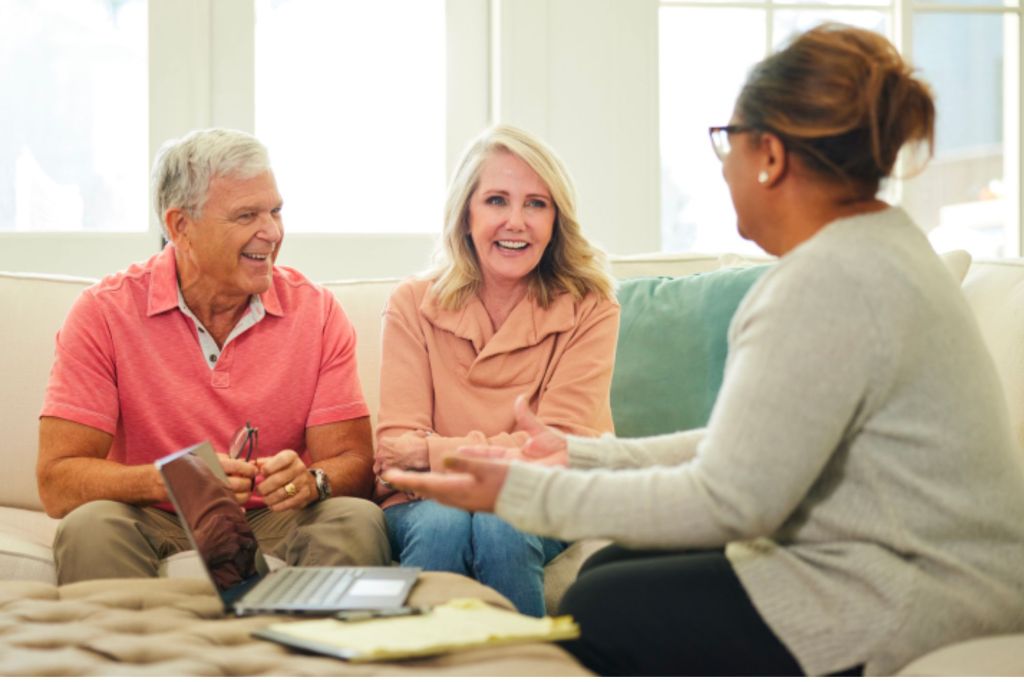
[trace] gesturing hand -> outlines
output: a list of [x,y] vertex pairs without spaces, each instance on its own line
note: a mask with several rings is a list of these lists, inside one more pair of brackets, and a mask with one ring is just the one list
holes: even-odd
[[422,473],[388,469],[381,477],[400,490],[413,492],[423,497],[432,498],[443,504],[475,512],[493,512],[500,492],[508,473],[508,462],[493,460],[484,460],[457,456],[445,457],[444,463],[447,473]]
[[525,431],[529,437],[525,444],[520,448],[510,448],[486,445],[474,446],[463,446],[458,449],[459,454],[483,459],[504,460],[515,460],[551,466],[568,467],[567,441],[563,433],[546,425],[529,409],[526,396],[520,395],[515,399],[514,408],[518,430]]

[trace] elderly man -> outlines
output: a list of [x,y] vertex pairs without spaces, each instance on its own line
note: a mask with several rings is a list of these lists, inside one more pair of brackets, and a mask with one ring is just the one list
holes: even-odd
[[99,577],[156,576],[161,559],[190,547],[153,462],[161,456],[203,440],[210,440],[263,548],[295,565],[384,564],[391,560],[381,509],[367,500],[373,482],[371,429],[356,370],[354,330],[333,296],[292,269],[274,265],[283,238],[282,203],[264,146],[247,133],[206,129],[164,145],[153,170],[153,197],[169,245],[160,253],[87,289],[77,300],[57,338],[56,356],[42,411],[37,478],[46,512],[62,520],[53,546],[60,584]]

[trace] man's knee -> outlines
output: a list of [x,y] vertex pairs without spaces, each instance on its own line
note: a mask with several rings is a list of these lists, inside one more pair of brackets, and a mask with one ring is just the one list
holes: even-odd
[[376,504],[360,498],[343,497],[327,499],[301,512],[297,521],[297,526],[277,553],[288,563],[294,565],[385,565],[391,562],[390,549],[383,512]]
[[157,575],[158,558],[148,539],[140,528],[141,512],[137,507],[109,500],[98,500],[81,505],[62,519],[56,531],[53,548],[59,584],[88,579],[114,577],[127,577]]
[[118,534],[137,514],[137,508],[123,503],[107,500],[97,500],[82,505],[73,510],[60,521],[55,535],[54,546],[55,551],[60,547],[82,544],[88,546],[94,546],[97,542],[102,543],[110,539],[110,533]]

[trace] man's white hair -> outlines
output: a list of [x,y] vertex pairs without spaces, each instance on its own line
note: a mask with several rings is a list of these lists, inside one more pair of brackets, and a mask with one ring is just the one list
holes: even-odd
[[194,131],[181,138],[166,141],[157,154],[151,177],[154,206],[164,235],[169,238],[164,220],[167,209],[180,208],[195,218],[200,218],[206,201],[210,182],[215,177],[230,176],[248,179],[271,169],[266,147],[249,133],[228,129],[206,129]]

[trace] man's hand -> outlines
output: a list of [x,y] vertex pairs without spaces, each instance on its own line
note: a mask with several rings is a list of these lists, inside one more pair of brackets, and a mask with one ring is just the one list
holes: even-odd
[[228,485],[239,505],[244,505],[249,501],[253,487],[253,481],[257,474],[257,466],[251,462],[243,460],[230,458],[227,454],[217,453],[221,466],[228,478]]
[[443,504],[475,512],[493,512],[500,492],[507,476],[509,464],[503,461],[452,456],[444,458],[446,473],[420,473],[391,469],[384,472],[382,478],[400,490],[413,492],[423,497],[434,499]]
[[259,471],[264,479],[256,485],[256,490],[262,495],[267,506],[274,512],[304,508],[319,498],[314,478],[309,472],[305,464],[294,450],[283,450],[274,456],[258,460]]
[[416,430],[407,432],[398,437],[382,437],[379,442],[375,458],[375,468],[377,472],[392,468],[411,470],[426,470],[430,469],[427,439],[428,431]]
[[568,467],[567,443],[564,434],[553,428],[546,425],[529,409],[526,396],[521,395],[516,398],[514,406],[518,430],[524,431],[530,436],[522,448],[510,448],[486,445],[476,446],[464,446],[457,449],[460,455],[482,459],[503,460],[516,460],[550,466]]

